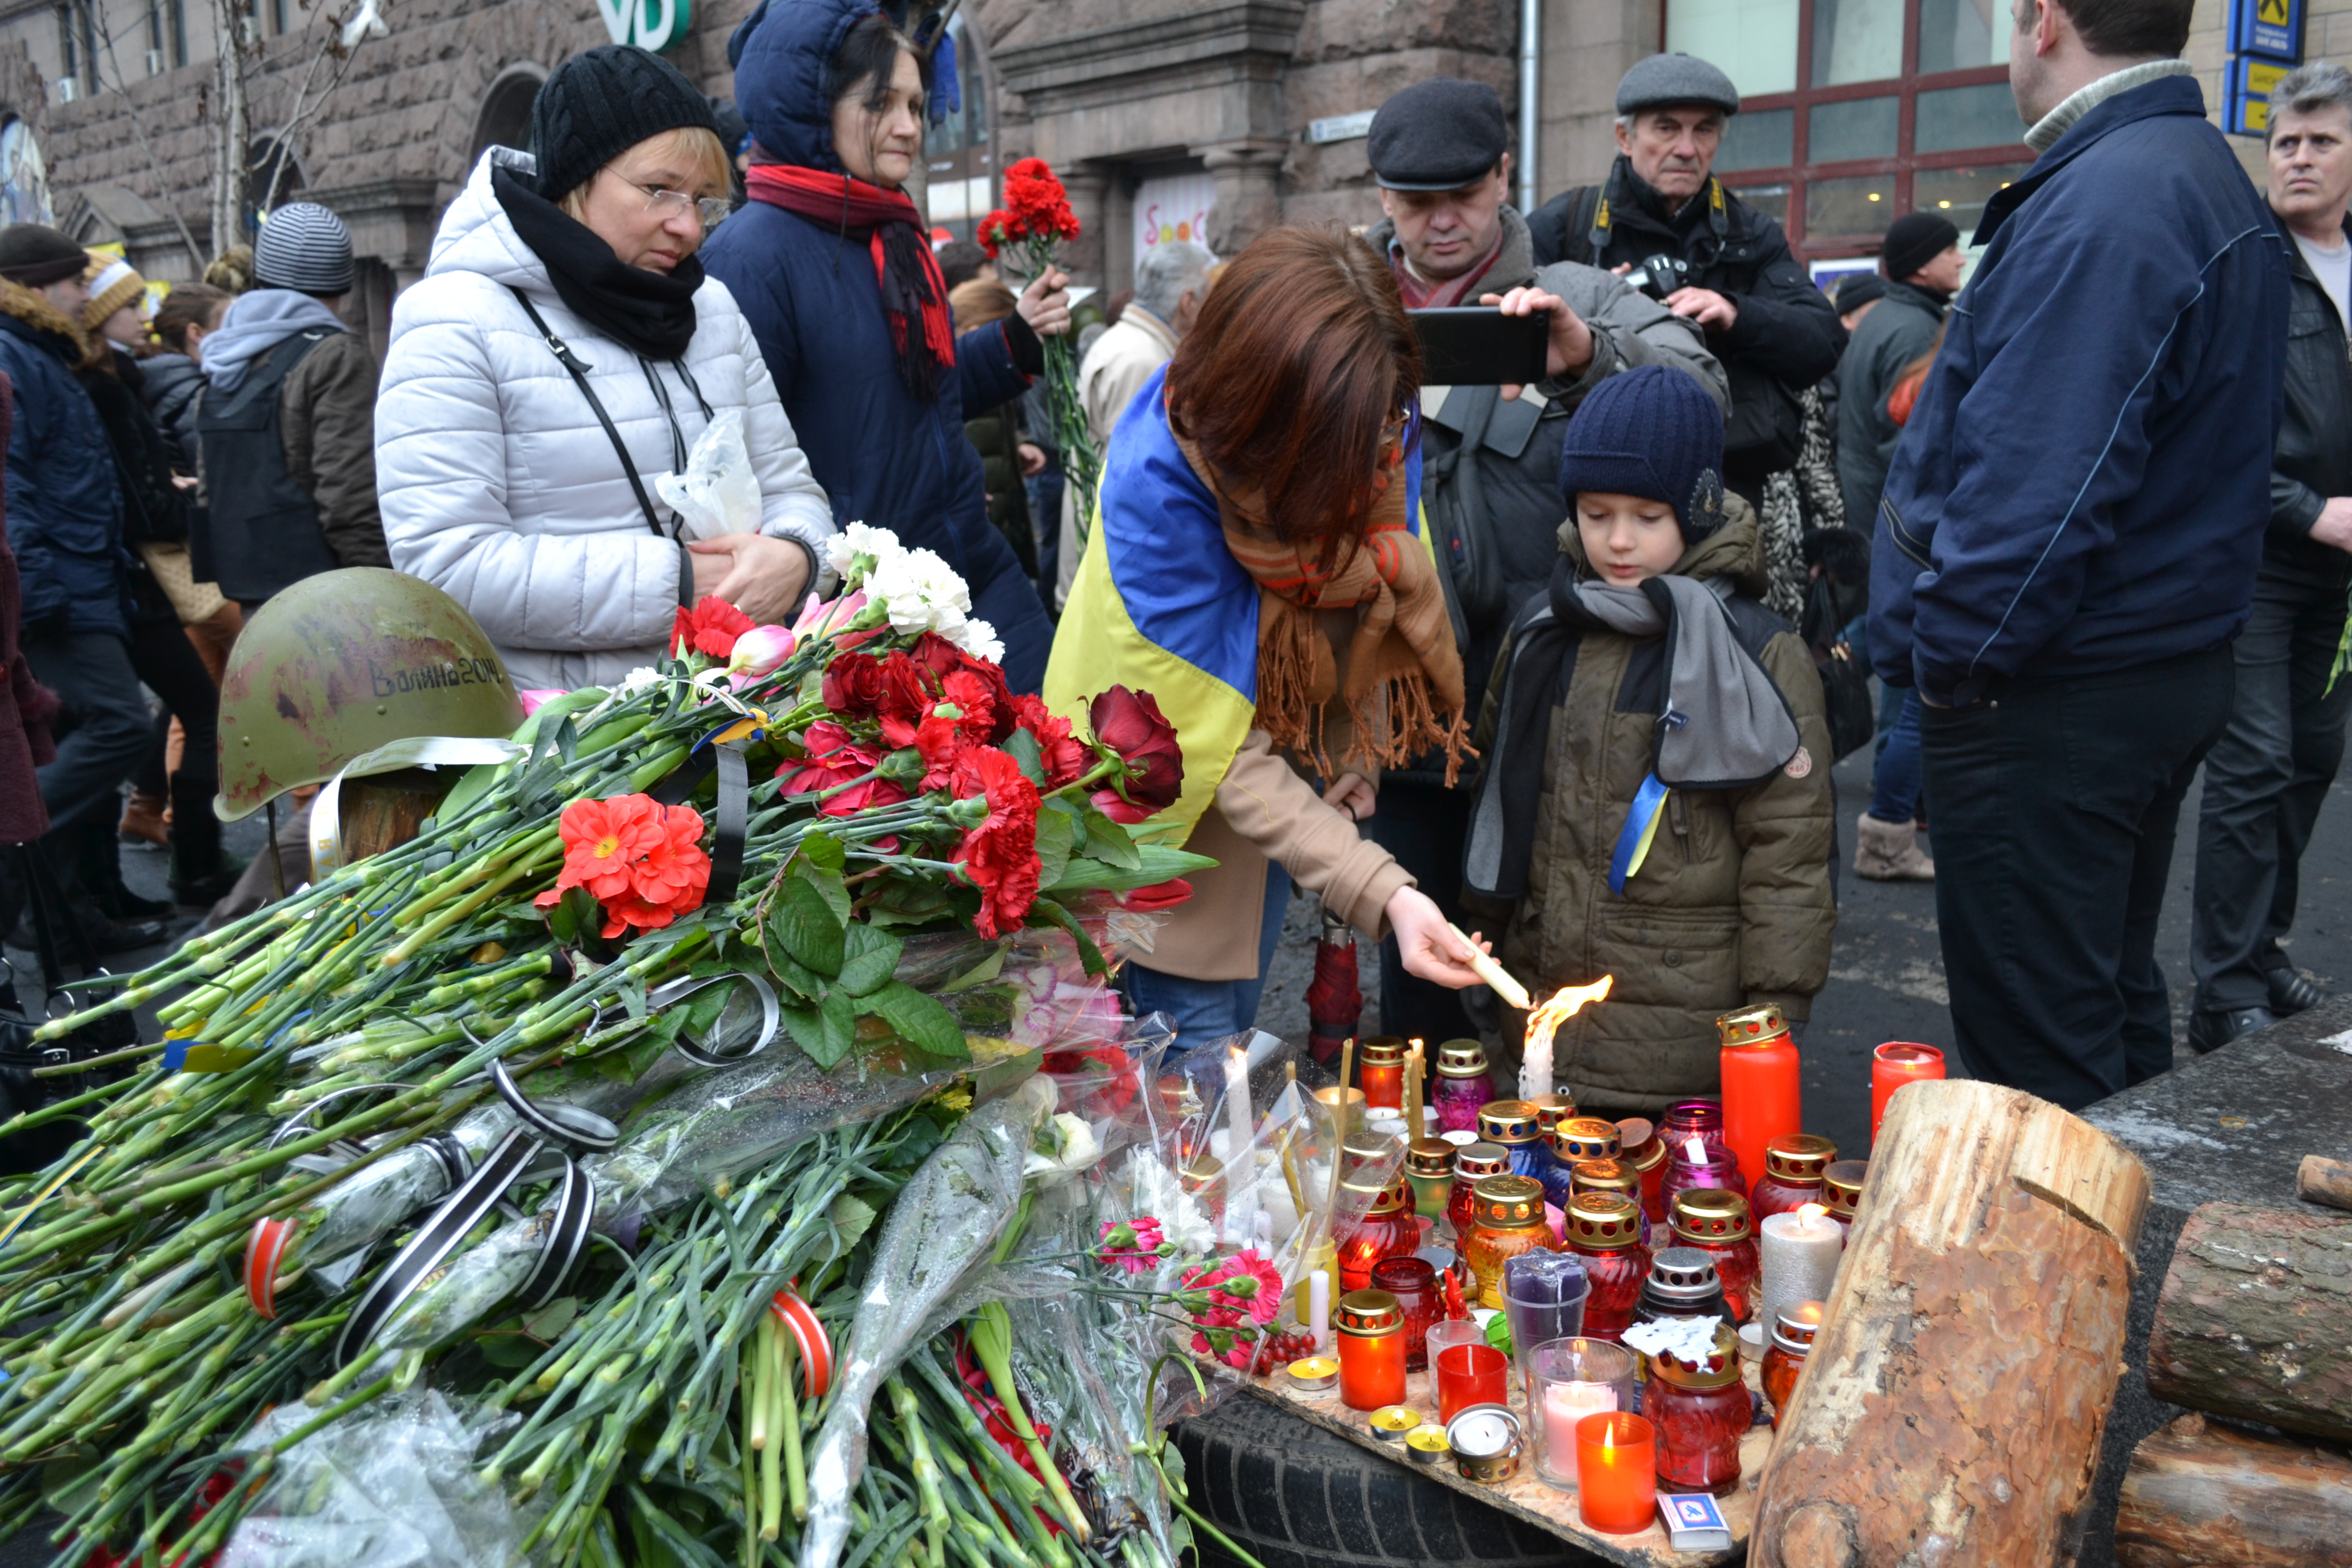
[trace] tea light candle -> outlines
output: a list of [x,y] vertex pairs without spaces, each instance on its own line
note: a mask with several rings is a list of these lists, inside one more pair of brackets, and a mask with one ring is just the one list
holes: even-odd
[[1466,1458],[1492,1458],[1507,1450],[1514,1435],[1508,1413],[1499,1406],[1483,1405],[1463,1411],[1446,1430],[1450,1447],[1458,1455]]
[[1586,1415],[1578,1424],[1575,1431],[1580,1516],[1586,1527],[1603,1533],[1628,1535],[1645,1531],[1654,1521],[1655,1506],[1655,1436],[1651,1423],[1625,1411]]
[[1390,1405],[1375,1411],[1370,1415],[1370,1425],[1377,1436],[1383,1442],[1400,1442],[1412,1430],[1425,1424],[1421,1413],[1406,1405]]
[[1412,1460],[1418,1465],[1433,1466],[1449,1457],[1451,1451],[1444,1427],[1433,1423],[1424,1423],[1407,1433],[1405,1440]]
[[1822,1205],[1809,1204],[1793,1212],[1768,1216],[1760,1226],[1761,1281],[1759,1304],[1753,1321],[1776,1324],[1781,1308],[1808,1300],[1829,1300],[1844,1244],[1843,1232]]
[[1318,1355],[1302,1358],[1288,1363],[1285,1370],[1294,1388],[1303,1391],[1318,1392],[1330,1389],[1336,1384],[1340,1365],[1335,1356]]

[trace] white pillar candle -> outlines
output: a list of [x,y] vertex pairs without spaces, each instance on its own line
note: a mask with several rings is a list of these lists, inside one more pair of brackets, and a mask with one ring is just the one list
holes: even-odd
[[1229,1236],[1244,1246],[1255,1245],[1255,1215],[1257,1209],[1254,1158],[1255,1116],[1247,1077],[1248,1054],[1239,1047],[1230,1048],[1226,1064],[1226,1089],[1230,1152],[1226,1157],[1226,1223]]
[[1759,1310],[1755,1321],[1763,1326],[1768,1342],[1780,1309],[1808,1300],[1829,1300],[1845,1241],[1841,1229],[1820,1205],[1805,1205],[1796,1211],[1768,1216],[1759,1228],[1761,1276]]
[[1330,1347],[1330,1273],[1318,1268],[1309,1274],[1309,1324],[1316,1352],[1319,1354],[1328,1352]]

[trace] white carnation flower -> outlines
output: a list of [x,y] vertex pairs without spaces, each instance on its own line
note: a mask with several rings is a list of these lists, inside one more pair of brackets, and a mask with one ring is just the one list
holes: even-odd
[[965,623],[953,639],[963,651],[974,658],[1002,664],[1003,658],[1003,647],[990,623],[984,620],[973,619]]
[[894,629],[904,636],[934,631],[956,641],[967,622],[971,606],[968,590],[961,577],[935,552],[920,548],[900,551],[888,558],[878,559],[863,584],[870,599],[882,604]]
[[629,696],[659,683],[662,678],[652,667],[637,667],[627,672],[619,684],[617,691],[620,696]]
[[855,563],[861,556],[869,559],[877,568],[905,552],[895,532],[859,522],[851,522],[827,541],[827,560],[835,573],[845,579],[853,577]]

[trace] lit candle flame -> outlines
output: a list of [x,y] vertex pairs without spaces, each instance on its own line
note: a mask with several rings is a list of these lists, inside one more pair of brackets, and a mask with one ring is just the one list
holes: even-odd
[[1704,1142],[1698,1135],[1694,1134],[1686,1138],[1684,1147],[1684,1152],[1686,1162],[1694,1166],[1703,1166],[1708,1163]]
[[1528,1098],[1554,1093],[1552,1076],[1553,1041],[1558,1027],[1588,1004],[1607,998],[1614,978],[1606,974],[1590,985],[1564,987],[1528,1013],[1523,1045],[1520,1085],[1522,1095]]
[[1604,1423],[1603,1433],[1603,1451],[1613,1451],[1613,1435],[1616,1423],[1612,1420]]
[[1802,1226],[1810,1230],[1820,1221],[1826,1218],[1829,1213],[1825,1205],[1816,1203],[1806,1203],[1800,1205],[1797,1211]]

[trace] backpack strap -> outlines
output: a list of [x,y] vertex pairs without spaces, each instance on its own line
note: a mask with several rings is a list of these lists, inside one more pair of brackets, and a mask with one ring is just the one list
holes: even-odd
[[656,536],[666,539],[673,537],[661,526],[653,504],[632,458],[615,426],[587,379],[588,366],[579,360],[565,342],[554,333],[525,293],[519,288],[509,285],[510,290],[559,363],[567,370],[599,421],[613,446],[650,531]]

